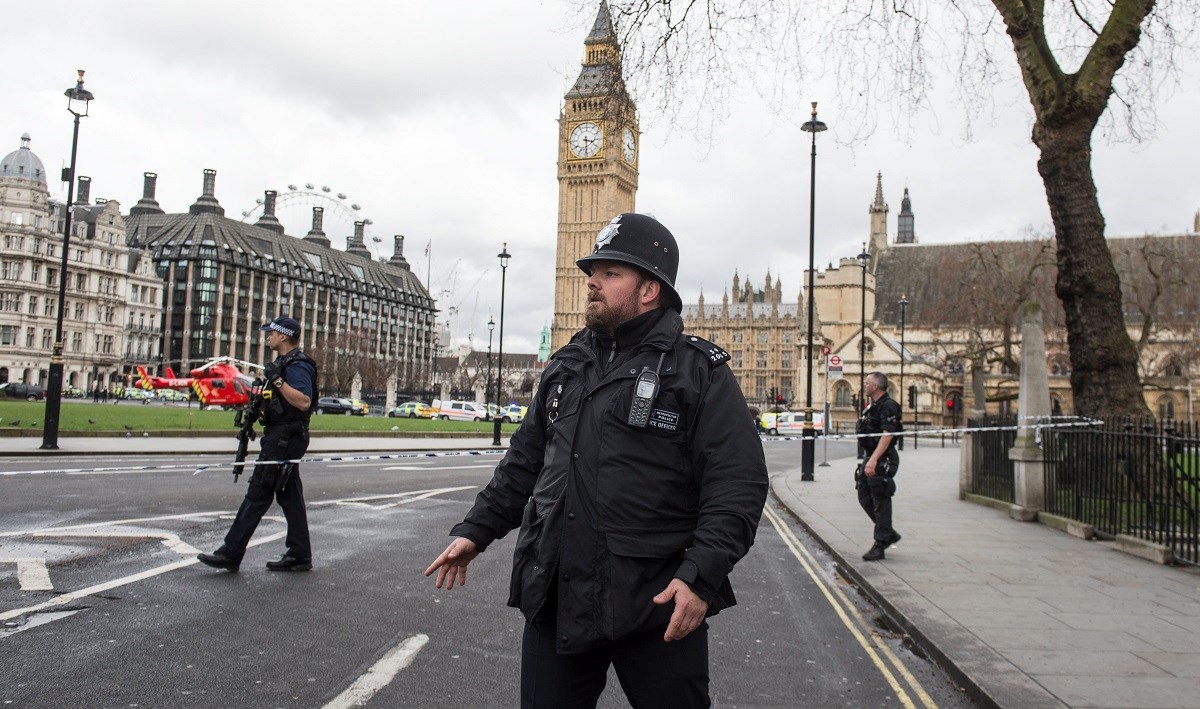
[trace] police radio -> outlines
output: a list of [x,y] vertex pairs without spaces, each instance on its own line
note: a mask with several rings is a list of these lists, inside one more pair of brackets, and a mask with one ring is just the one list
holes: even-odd
[[653,370],[648,366],[644,366],[635,383],[634,395],[627,421],[631,427],[644,428],[648,423],[651,406],[658,392],[659,386],[659,378],[658,371],[661,367],[665,352],[659,358],[658,366]]

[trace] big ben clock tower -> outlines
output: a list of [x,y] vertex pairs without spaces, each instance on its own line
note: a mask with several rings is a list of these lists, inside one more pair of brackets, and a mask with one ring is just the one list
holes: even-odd
[[583,328],[586,299],[586,275],[574,264],[577,259],[592,252],[597,233],[617,214],[634,211],[638,176],[639,133],[635,107],[626,92],[621,76],[620,51],[606,0],[601,0],[599,12],[585,43],[584,61],[578,79],[567,93],[559,120],[558,175],[560,189],[555,282],[555,307],[551,343],[553,351],[562,348],[575,332]]

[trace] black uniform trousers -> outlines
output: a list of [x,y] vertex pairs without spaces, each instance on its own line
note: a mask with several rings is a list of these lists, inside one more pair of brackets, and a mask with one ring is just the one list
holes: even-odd
[[[218,553],[240,563],[251,538],[263,516],[270,508],[273,501],[277,501],[283,510],[287,524],[286,547],[288,556],[301,561],[310,561],[312,556],[302,484],[297,463],[282,490],[275,490],[279,466],[256,466],[248,484],[247,493]],[[261,450],[258,460],[275,460],[300,458],[306,453],[309,438],[307,425],[297,424],[268,425],[261,436]]]
[[896,485],[893,477],[897,467],[894,463],[889,469],[890,475],[877,474],[869,477],[864,474],[858,482],[857,495],[860,505],[874,524],[874,540],[886,546],[891,543],[894,533],[892,522],[892,499],[896,490]]
[[593,709],[605,687],[609,666],[614,666],[623,691],[633,709],[696,709],[710,707],[709,688],[708,623],[704,622],[685,638],[668,643],[662,639],[667,627],[660,627],[577,654],[559,654],[556,650],[557,629],[555,619],[557,603],[553,587],[542,611],[531,621],[526,622],[523,638],[521,670],[521,708],[526,709]]

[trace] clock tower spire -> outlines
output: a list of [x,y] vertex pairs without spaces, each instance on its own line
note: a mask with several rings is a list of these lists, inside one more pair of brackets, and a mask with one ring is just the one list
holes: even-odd
[[607,0],[602,0],[595,21],[584,43],[584,55],[580,75],[567,93],[560,113],[557,169],[559,182],[558,225],[555,271],[555,309],[551,332],[551,346],[556,350],[566,344],[574,333],[583,328],[586,302],[586,277],[574,261],[592,252],[596,235],[615,215],[634,211],[638,176],[639,132],[635,106],[626,91],[621,72],[620,47],[614,30]]

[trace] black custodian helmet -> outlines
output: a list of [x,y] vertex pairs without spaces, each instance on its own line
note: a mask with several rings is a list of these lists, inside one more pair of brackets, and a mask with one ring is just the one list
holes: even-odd
[[582,271],[590,276],[593,262],[604,260],[622,262],[636,266],[658,281],[663,285],[664,304],[678,312],[682,311],[681,299],[674,285],[677,274],[679,260],[677,243],[670,231],[652,216],[634,213],[623,213],[614,218],[599,232],[593,253],[577,260],[576,264]]

